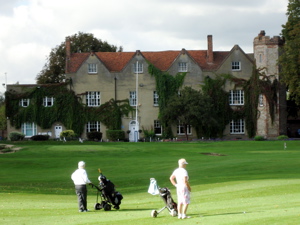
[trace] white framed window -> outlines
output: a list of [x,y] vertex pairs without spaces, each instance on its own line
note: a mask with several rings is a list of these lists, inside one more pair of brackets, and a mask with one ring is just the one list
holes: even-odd
[[[185,135],[185,128],[183,124],[179,121],[178,125],[177,126],[177,134],[180,135]],[[191,125],[187,125],[187,134],[190,135],[192,134],[192,127]]]
[[86,97],[86,104],[90,107],[95,107],[100,106],[100,92],[94,91],[90,91],[92,92],[87,92]]
[[137,102],[137,100],[136,91],[130,91],[129,96],[130,94],[129,99],[131,107],[132,106],[136,106]]
[[21,99],[20,102],[20,106],[24,107],[28,107],[30,103],[30,99]]
[[154,120],[154,133],[157,135],[162,135],[162,127],[159,120]]
[[230,90],[229,95],[229,101],[230,105],[244,105],[244,91],[242,90]]
[[87,134],[89,132],[93,132],[95,131],[100,132],[100,122],[98,121],[90,121],[92,122],[88,122],[86,125],[86,130]]
[[230,134],[244,134],[245,132],[245,123],[243,119],[238,119],[240,120],[232,120],[230,123]]
[[26,137],[31,137],[35,135],[37,135],[37,127],[35,123],[29,122],[25,122],[27,123],[23,123],[21,126],[21,130],[22,132],[25,136]]
[[158,106],[159,105],[158,101],[159,97],[157,91],[154,91],[153,94],[153,104],[154,106]]
[[44,97],[43,100],[43,106],[46,107],[52,107],[54,103],[54,98],[52,97]]
[[259,106],[264,106],[264,100],[263,102],[264,99],[263,94],[260,94],[259,97]]
[[135,73],[143,73],[143,64],[140,62],[136,63],[133,64],[134,72]]
[[97,73],[97,64],[93,63],[89,63],[88,66],[88,72],[89,74],[93,74]]
[[232,71],[240,71],[241,69],[241,62],[237,61],[233,61],[232,64]]
[[187,63],[185,62],[179,62],[178,65],[178,72],[187,72],[188,70]]

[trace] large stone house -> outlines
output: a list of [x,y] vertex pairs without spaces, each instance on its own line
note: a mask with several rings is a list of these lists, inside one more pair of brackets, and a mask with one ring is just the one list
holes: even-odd
[[[182,50],[150,52],[145,52],[138,50],[134,52],[105,52],[71,53],[70,40],[66,38],[66,80],[72,80],[72,89],[82,102],[89,107],[97,107],[113,98],[117,100],[129,99],[131,105],[138,110],[135,114],[122,118],[122,128],[130,141],[135,141],[144,135],[137,130],[144,129],[153,129],[158,137],[162,134],[162,128],[158,119],[159,109],[155,78],[148,73],[149,62],[160,70],[174,75],[180,72],[187,72],[183,86],[189,86],[195,89],[200,89],[206,76],[213,78],[218,74],[230,74],[238,78],[248,79],[252,76],[253,65],[263,68],[267,76],[278,78],[278,70],[277,61],[282,40],[277,36],[270,38],[262,31],[254,40],[254,54],[246,54],[237,44],[229,51],[213,51],[213,35],[207,35],[207,50]],[[258,107],[260,112],[257,127],[257,134],[268,138],[275,137],[286,132],[285,108],[278,104],[274,122],[271,121],[266,100],[262,94]],[[22,132],[28,137],[41,133],[48,133],[54,138],[58,136],[60,132],[68,128],[62,123],[58,121],[47,129],[41,129],[36,123],[25,123],[18,131]],[[244,119],[230,122],[224,131],[224,138],[231,139],[247,139],[247,133]],[[244,90],[228,82],[225,89],[229,94],[229,102],[232,107],[244,105]],[[107,139],[105,133],[107,127],[99,121],[88,121],[83,129],[82,137],[86,138],[86,133],[92,131],[101,131],[103,135],[103,141]],[[173,126],[173,133],[176,137],[181,139],[185,137],[184,129],[178,120],[178,124]],[[22,92],[22,87],[34,87],[38,85],[7,85],[7,91]],[[188,134],[192,138],[197,138],[193,127],[189,127]],[[278,93],[280,101],[285,101],[285,91]],[[8,133],[15,130],[8,121]],[[55,103],[55,99],[46,99],[50,105]],[[30,103],[26,100],[25,105]],[[20,107],[25,103],[21,102]]]

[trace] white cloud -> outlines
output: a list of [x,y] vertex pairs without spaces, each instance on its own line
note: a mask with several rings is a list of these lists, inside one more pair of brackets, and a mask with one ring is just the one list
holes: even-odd
[[213,34],[214,49],[228,51],[236,44],[240,45],[245,52],[252,52],[252,45],[254,37],[263,29],[270,36],[281,34],[281,25],[286,22],[286,12],[288,0],[254,0],[250,1],[230,0],[188,0],[184,1],[180,0],[112,0],[108,1],[86,0],[0,0],[0,22],[1,26],[0,39],[0,48],[3,58],[0,62],[0,84],[4,79],[4,73],[7,72],[8,83],[35,83],[35,77],[42,69],[51,50],[65,40],[66,36],[72,35],[80,31],[92,33],[98,38],[118,46],[123,46],[125,52],[138,50],[145,51],[178,50],[183,48],[190,49],[207,49],[206,39],[208,34]]

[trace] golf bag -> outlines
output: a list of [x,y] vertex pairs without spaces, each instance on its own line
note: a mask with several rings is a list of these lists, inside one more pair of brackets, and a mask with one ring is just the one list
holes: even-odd
[[[154,178],[151,178],[150,181],[150,185],[148,190],[148,194],[149,193],[154,195],[158,193],[163,200],[163,201],[165,205],[164,207],[157,211],[158,210],[152,210],[151,215],[151,216],[155,218],[161,212],[165,209],[167,209],[172,217],[177,216],[177,204],[173,199],[170,191],[167,187],[161,188],[157,186],[156,181]],[[158,191],[158,192],[156,191],[157,189]]]
[[[98,178],[99,182],[98,186],[93,185],[94,188],[95,186],[98,191],[97,192],[97,199],[94,208],[95,210],[99,210],[103,208],[106,212],[107,211],[111,210],[111,207],[118,209],[120,208],[121,201],[123,197],[119,191],[118,193],[115,189],[115,185],[101,173],[101,170],[99,169],[100,176]],[[98,200],[100,195],[100,204]]]

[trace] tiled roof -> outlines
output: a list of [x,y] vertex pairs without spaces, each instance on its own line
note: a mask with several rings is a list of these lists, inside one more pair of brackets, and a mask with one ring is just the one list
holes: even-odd
[[[164,71],[168,70],[177,57],[182,53],[186,53],[204,70],[213,70],[217,69],[228,55],[231,51],[225,52],[214,52],[214,59],[213,63],[207,63],[207,50],[187,50],[185,51],[170,51],[148,52],[140,52],[144,57],[147,60],[160,70]],[[73,73],[77,71],[85,60],[87,59],[89,55],[95,54],[102,62],[110,72],[120,72],[129,62],[134,56],[137,52],[97,52],[95,53],[75,53],[71,54],[69,69],[69,73]]]

